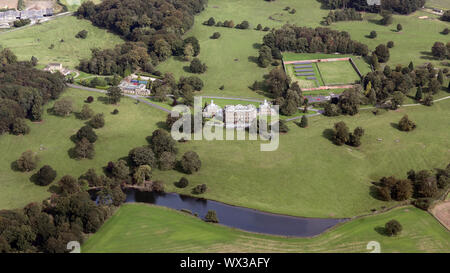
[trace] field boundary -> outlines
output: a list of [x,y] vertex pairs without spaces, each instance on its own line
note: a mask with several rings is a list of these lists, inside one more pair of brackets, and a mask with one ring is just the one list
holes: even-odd
[[348,61],[357,74],[360,79],[362,79],[362,74],[355,63],[351,57],[344,57],[340,58],[336,58],[314,59],[307,60],[289,61],[284,61],[282,62],[285,73],[288,74],[287,69],[285,65],[288,64],[309,64],[314,63],[316,66],[320,77],[325,85],[316,87],[308,88],[300,88],[304,91],[312,91],[323,90],[336,89],[349,88],[353,88],[359,84],[352,84],[348,83],[327,85],[319,67],[319,63],[335,62]]

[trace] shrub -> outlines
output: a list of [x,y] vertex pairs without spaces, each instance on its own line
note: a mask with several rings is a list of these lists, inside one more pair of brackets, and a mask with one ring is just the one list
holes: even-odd
[[190,66],[190,72],[194,73],[198,73],[200,74],[206,72],[207,68],[206,64],[202,63],[198,58],[195,58],[191,61]]
[[134,166],[148,165],[153,168],[156,166],[156,159],[155,155],[153,151],[150,147],[146,146],[141,146],[143,147],[138,147],[131,150],[130,151],[128,155],[129,159]]
[[411,131],[415,129],[416,128],[416,124],[408,118],[408,115],[404,115],[400,121],[399,120],[398,126],[401,131]]
[[306,115],[304,115],[303,117],[302,115],[301,121],[299,125],[301,128],[305,128],[308,127],[308,119]]
[[432,203],[432,198],[419,198],[415,200],[414,200],[413,204],[417,207],[423,210],[428,210],[428,209]]
[[393,41],[389,41],[387,44],[388,49],[389,48],[393,48],[394,46],[394,42]]
[[188,151],[183,155],[180,163],[182,168],[185,173],[190,174],[191,174],[198,171],[201,167],[201,161],[197,153],[193,151]]
[[95,99],[91,96],[89,96],[88,98],[87,96],[86,102],[88,103],[92,103],[94,100]]
[[164,183],[161,181],[154,181],[152,184],[152,190],[156,192],[164,192]]
[[24,135],[29,133],[30,132],[30,128],[29,127],[26,123],[24,119],[20,118],[16,118],[12,124],[11,133],[15,135]]
[[87,138],[82,138],[81,140],[77,142],[75,147],[74,150],[74,154],[76,158],[80,159],[87,158],[91,159],[93,158],[95,153],[94,144],[90,142]]
[[369,35],[370,36],[368,37],[373,39],[377,37],[377,32],[375,31],[371,31]]
[[173,169],[175,166],[176,161],[176,157],[175,154],[166,151],[162,153],[159,159],[159,168],[164,171]]
[[204,194],[202,193],[206,192],[207,188],[206,184],[200,184],[202,185],[197,185],[192,191],[193,194]]
[[445,28],[442,32],[442,34],[447,35],[450,33],[450,32],[449,28]]
[[183,177],[176,183],[176,186],[180,188],[184,188],[188,186],[189,184],[189,182],[187,178]]
[[99,114],[94,115],[90,121],[89,120],[89,125],[94,128],[97,129],[104,127],[105,123],[104,117],[103,113],[99,113]]
[[218,32],[214,32],[212,36],[211,35],[211,39],[216,39],[220,38],[221,34]]
[[77,38],[86,39],[88,34],[88,31],[86,30],[81,30],[81,31],[77,33],[75,37]]
[[53,107],[53,113],[59,116],[67,116],[71,114],[73,110],[73,105],[72,100],[65,98],[63,98],[57,101],[56,101]]
[[119,110],[118,109],[114,109],[112,113],[113,115],[117,115],[119,112]]
[[218,223],[219,221],[217,217],[217,214],[215,210],[208,210],[208,211],[205,217],[204,221],[207,222]]
[[90,143],[94,143],[97,139],[97,136],[91,126],[87,125],[79,129],[77,133],[76,134],[76,138],[80,141],[84,138],[86,138]]
[[402,230],[402,225],[396,220],[391,220],[385,224],[385,233],[389,236],[394,236],[399,234]]
[[266,27],[268,26],[264,27],[263,31],[269,31],[270,29],[270,27]]
[[79,114],[79,118],[83,120],[86,120],[90,118],[94,115],[94,111],[87,105],[83,105],[81,112]]
[[336,145],[342,145],[348,142],[350,137],[349,129],[346,124],[342,121],[341,122],[335,123],[334,126],[333,135],[333,139]]
[[23,152],[19,158],[16,162],[18,170],[22,171],[23,172],[27,172],[32,170],[36,168],[38,162],[38,158],[35,153],[29,150],[24,152]]

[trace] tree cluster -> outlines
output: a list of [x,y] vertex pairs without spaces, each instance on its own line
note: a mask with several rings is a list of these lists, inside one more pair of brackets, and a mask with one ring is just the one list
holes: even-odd
[[348,21],[361,21],[363,20],[362,13],[358,12],[355,9],[351,8],[350,9],[346,9],[331,11],[329,13],[325,19],[325,21],[327,25],[331,25],[333,23],[331,22]]
[[385,10],[402,14],[409,14],[419,9],[424,6],[425,0],[381,0],[381,6],[373,5],[369,5],[366,0],[320,0],[325,8],[330,9],[353,8],[360,11],[372,12],[377,13],[381,10]]
[[369,53],[367,45],[351,39],[350,35],[346,31],[341,32],[327,28],[321,27],[316,28],[300,27],[293,25],[286,24],[281,28],[273,31],[265,35],[263,39],[264,44],[272,50],[276,48],[280,51],[289,51],[299,53],[315,53],[319,52],[324,53],[333,53],[352,54],[365,56]]
[[65,88],[64,77],[59,73],[51,73],[35,69],[30,62],[18,62],[16,56],[8,49],[0,50],[0,135],[4,133],[24,134],[30,131],[23,119],[29,119],[33,121],[41,121],[43,112],[43,105],[50,101],[58,98]]
[[[114,49],[93,51],[93,56],[91,60],[83,60],[80,64],[80,69],[86,72],[104,75],[115,73],[122,75],[128,69],[132,70],[139,67],[145,70],[147,63],[156,64],[165,60],[172,55],[177,56],[183,55],[185,47],[188,43],[182,37],[194,24],[194,16],[202,11],[206,4],[207,0],[173,0],[169,1],[151,0],[132,0],[128,1],[114,0],[106,0],[96,5],[90,1],[83,2],[75,14],[79,18],[84,18],[92,21],[94,25],[108,29],[122,36],[131,42],[118,46]],[[199,54],[199,49],[195,51],[195,56]]]
[[346,144],[351,146],[358,147],[361,145],[361,137],[365,135],[364,134],[365,132],[363,128],[358,126],[354,130],[352,134],[349,130],[349,129],[345,123],[345,122],[342,121],[334,124],[333,133],[333,140],[335,144],[340,146]]

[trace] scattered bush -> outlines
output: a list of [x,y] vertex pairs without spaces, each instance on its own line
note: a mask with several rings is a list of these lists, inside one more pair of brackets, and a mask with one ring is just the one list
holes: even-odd
[[152,191],[159,192],[164,192],[165,188],[164,186],[164,182],[160,181],[153,181],[152,184]]
[[375,31],[371,31],[369,35],[369,38],[373,39],[377,37],[377,32]]
[[394,46],[394,42],[393,41],[389,41],[387,44],[388,49],[389,48],[393,48]]
[[118,109],[114,109],[112,113],[113,115],[117,115],[119,112],[119,110]]
[[87,105],[85,105],[87,104],[83,105],[81,112],[79,114],[79,118],[83,120],[86,120],[90,118],[94,115],[94,111]]
[[217,39],[221,37],[221,34],[218,32],[214,32],[212,36],[211,35],[211,39]]
[[103,113],[99,113],[99,114],[94,115],[90,121],[89,120],[89,125],[94,128],[97,129],[104,127],[105,123],[104,117]]
[[81,31],[77,33],[75,37],[77,38],[86,39],[88,34],[88,31],[86,30],[81,30]]
[[79,129],[76,134],[76,138],[80,141],[84,138],[85,138],[91,143],[92,143],[96,142],[97,138],[97,136],[92,127],[88,125],[86,125]]
[[181,160],[180,163],[182,168],[185,173],[190,174],[191,174],[198,171],[201,167],[201,161],[197,153],[193,151],[188,151],[183,155]]
[[206,192],[207,188],[206,184],[200,184],[202,185],[197,185],[192,191],[193,194],[204,194],[202,193]]
[[406,132],[414,130],[416,128],[416,124],[412,121],[409,119],[408,115],[404,115],[400,121],[399,120],[398,126],[401,131],[406,131]]
[[95,99],[91,96],[87,97],[87,98],[85,102],[88,103],[92,103],[94,100]]
[[215,210],[208,210],[208,211],[205,217],[204,221],[207,222],[218,223],[219,221],[217,217],[217,214]]
[[187,178],[183,177],[176,183],[176,186],[180,188],[184,188],[188,186],[189,184],[189,182]]
[[73,101],[67,98],[63,98],[57,101],[56,101],[53,107],[53,113],[59,116],[67,116],[71,114],[73,110]]
[[37,165],[38,161],[38,159],[37,155],[33,152],[29,150],[24,152],[23,152],[19,158],[16,162],[18,170],[23,172],[27,172],[35,169]]
[[402,230],[402,225],[396,220],[391,220],[385,224],[385,233],[389,236],[394,236],[400,234],[400,233]]
[[201,74],[202,73],[206,72],[207,68],[207,65],[201,62],[198,58],[194,58],[191,62],[189,68],[190,68],[190,72],[195,73]]
[[150,147],[146,146],[145,146],[134,148],[129,152],[128,157],[132,164],[137,167],[143,165],[148,165],[153,168],[156,167],[156,159],[155,155],[153,151]]

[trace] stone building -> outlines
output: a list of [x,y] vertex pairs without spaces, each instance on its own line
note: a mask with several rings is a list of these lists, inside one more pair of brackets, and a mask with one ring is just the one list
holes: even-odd
[[214,104],[214,102],[215,101],[211,100],[211,103],[206,106],[203,111],[203,116],[207,118],[211,118],[216,116],[217,115],[222,114],[222,110],[218,105]]
[[241,128],[248,127],[257,117],[257,110],[255,106],[251,104],[247,105],[243,105],[237,104],[239,105],[229,105],[225,106],[224,111],[224,121],[227,127],[237,127]]
[[266,101],[268,100],[264,100],[264,103],[260,104],[258,114],[260,115],[267,116],[271,116],[275,114],[275,110],[272,108],[271,104]]

